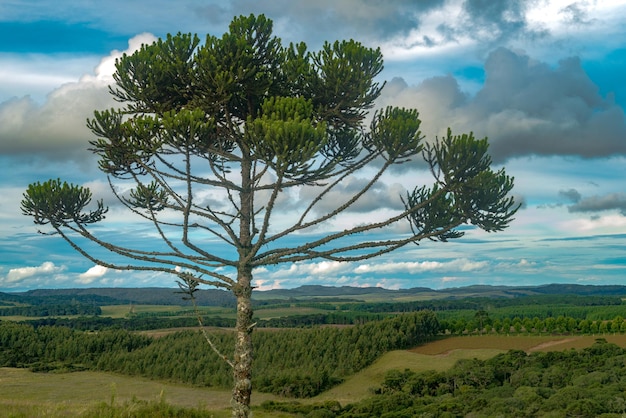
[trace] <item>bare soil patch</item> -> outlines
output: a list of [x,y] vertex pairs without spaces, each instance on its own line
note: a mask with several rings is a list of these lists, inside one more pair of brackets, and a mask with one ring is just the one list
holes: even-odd
[[445,356],[456,350],[495,349],[507,351],[513,349],[522,350],[527,352],[540,351],[561,351],[571,349],[579,349],[589,347],[599,338],[603,338],[622,347],[626,347],[626,335],[618,334],[605,334],[607,335],[561,336],[505,335],[463,336],[451,337],[431,342],[414,348],[408,351],[416,353],[435,356]]

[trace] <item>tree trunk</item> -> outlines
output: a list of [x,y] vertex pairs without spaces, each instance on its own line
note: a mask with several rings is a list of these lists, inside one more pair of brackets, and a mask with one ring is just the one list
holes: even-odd
[[252,318],[253,312],[251,301],[251,297],[252,289],[251,284],[252,276],[251,269],[247,268],[239,272],[238,282],[233,291],[237,299],[236,340],[234,354],[234,381],[231,404],[232,404],[232,416],[237,418],[250,417],[250,406],[252,387],[251,383],[253,351],[251,336],[253,328]]

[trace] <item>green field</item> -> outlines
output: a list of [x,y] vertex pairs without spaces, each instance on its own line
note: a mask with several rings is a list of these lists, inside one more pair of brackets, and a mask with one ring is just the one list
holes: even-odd
[[[120,318],[128,317],[131,312],[138,315],[144,315],[148,314],[156,316],[167,316],[171,315],[184,316],[195,315],[193,307],[186,305],[182,306],[172,305],[131,305],[106,305],[101,306],[102,312],[101,316],[105,317]],[[327,310],[309,307],[294,305],[295,306],[273,307],[260,307],[255,310],[255,318],[268,319],[292,316],[297,315],[305,315],[323,313],[328,313]],[[234,308],[212,307],[204,307],[199,307],[199,312],[204,316],[218,316],[224,318],[236,318],[236,312]],[[4,317],[8,320],[12,317]],[[25,319],[20,316],[20,320]]]

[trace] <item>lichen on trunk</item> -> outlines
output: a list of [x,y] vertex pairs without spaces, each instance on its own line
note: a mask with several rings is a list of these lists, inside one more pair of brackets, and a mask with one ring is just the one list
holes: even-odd
[[232,417],[248,417],[250,414],[250,406],[252,387],[251,379],[252,373],[253,349],[251,335],[254,325],[252,321],[253,310],[251,300],[252,289],[251,284],[252,276],[251,269],[246,268],[239,272],[238,283],[234,286],[233,291],[237,299],[237,311],[236,338],[234,354],[234,367],[233,374],[234,380],[232,396]]

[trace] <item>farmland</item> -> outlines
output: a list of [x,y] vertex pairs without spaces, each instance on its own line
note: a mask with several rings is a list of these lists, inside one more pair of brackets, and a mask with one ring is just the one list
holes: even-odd
[[[464,361],[489,361],[512,350],[530,353],[587,351],[602,337],[606,347],[626,347],[620,289],[597,289],[596,293],[564,296],[557,293],[543,294],[532,289],[514,291],[488,288],[467,290],[467,294],[443,295],[432,290],[425,300],[423,291],[411,296],[410,292],[387,293],[384,299],[377,290],[369,294],[359,290],[341,289],[335,294],[299,294],[297,298],[280,294],[259,298],[255,311],[259,326],[253,335],[257,347],[254,403],[258,416],[293,416],[289,402],[297,401],[301,408],[316,408],[320,405],[367,405],[378,397],[399,396],[385,391],[394,372],[408,381],[416,380],[422,372],[452,373]],[[229,386],[228,370],[210,351],[198,333],[193,308],[160,292],[159,303],[152,303],[144,293],[142,304],[124,297],[122,302],[109,290],[107,295],[88,295],[100,314],[88,316],[0,316],[0,387],[0,405],[13,416],[90,416],[98,408],[122,408],[122,412],[150,403],[157,408],[173,407],[212,412],[208,416],[228,416]],[[199,306],[199,312],[209,325],[213,322],[222,325],[206,328],[225,353],[231,345],[228,321],[232,321],[233,313],[227,298],[217,295],[220,302]],[[87,303],[75,295],[39,295],[30,301],[11,295],[0,300],[0,309],[34,306],[32,313],[41,313],[48,297],[53,298],[55,306]],[[439,379],[451,379],[440,373]],[[11,345],[23,342],[22,348]]]
[[[43,415],[54,417],[78,416],[87,412],[98,403],[127,403],[133,400],[160,401],[186,408],[197,408],[228,416],[230,391],[226,389],[221,390],[201,388],[109,373],[87,371],[72,373],[34,373],[26,369],[10,368],[0,368],[0,405],[3,411],[12,411],[16,416]],[[358,401],[371,395],[370,389],[380,385],[388,371],[393,369],[420,371],[433,370],[442,371],[449,370],[459,359],[487,359],[511,349],[523,349],[529,351],[540,351],[578,349],[591,346],[595,340],[593,336],[565,337],[560,338],[525,336],[475,336],[448,338],[428,343],[411,350],[399,350],[388,352],[370,366],[354,375],[338,386],[316,397],[300,401],[304,403],[318,403],[335,399],[342,404]],[[254,405],[258,406],[268,400],[278,400],[282,398],[273,395],[256,393],[253,399]],[[609,341],[626,347],[626,335],[606,336]]]

